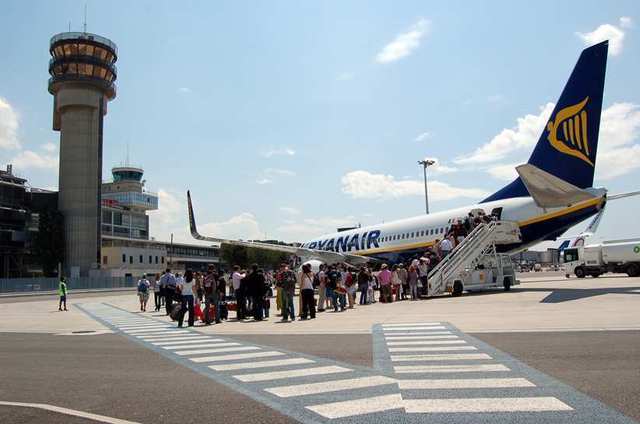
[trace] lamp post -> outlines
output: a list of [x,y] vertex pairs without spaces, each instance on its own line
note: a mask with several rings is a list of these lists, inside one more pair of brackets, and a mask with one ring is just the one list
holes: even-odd
[[423,166],[424,175],[425,193],[425,206],[426,214],[429,214],[428,191],[427,178],[427,168],[433,165],[437,162],[434,160],[429,159],[419,160],[418,163],[419,165]]

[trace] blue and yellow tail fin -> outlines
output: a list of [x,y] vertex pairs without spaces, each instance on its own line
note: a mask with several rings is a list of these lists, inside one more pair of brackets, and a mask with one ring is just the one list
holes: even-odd
[[[597,152],[608,46],[608,40],[587,48],[583,51],[541,135],[528,163],[553,175],[579,188],[592,188]],[[529,196],[529,194],[521,179],[519,178],[483,201],[485,202],[515,197]]]

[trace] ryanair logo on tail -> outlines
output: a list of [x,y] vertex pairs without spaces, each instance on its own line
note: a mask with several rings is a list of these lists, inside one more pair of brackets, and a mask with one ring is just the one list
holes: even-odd
[[590,97],[586,97],[584,100],[577,104],[566,107],[557,112],[554,120],[550,120],[547,125],[548,134],[547,138],[551,145],[557,150],[563,153],[579,158],[593,167],[595,165],[590,158],[590,153],[588,137],[588,115],[585,107]]

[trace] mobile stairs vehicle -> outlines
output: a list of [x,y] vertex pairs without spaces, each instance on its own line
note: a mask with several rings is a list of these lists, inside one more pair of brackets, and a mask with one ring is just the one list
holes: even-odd
[[509,221],[493,221],[488,223],[483,223],[475,227],[462,242],[455,247],[438,265],[431,270],[428,276],[428,297],[437,296],[447,292],[454,296],[460,296],[464,290],[471,291],[502,287],[506,292],[514,285],[520,284],[515,277],[515,268],[509,255],[498,253],[496,246],[521,242],[521,233],[517,223]]

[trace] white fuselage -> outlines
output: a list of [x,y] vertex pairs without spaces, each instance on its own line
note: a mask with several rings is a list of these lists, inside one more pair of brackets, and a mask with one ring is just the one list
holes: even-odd
[[[366,256],[415,250],[433,245],[437,239],[441,240],[448,231],[452,224],[459,220],[463,220],[471,211],[481,209],[488,215],[499,211],[500,220],[513,221],[522,226],[532,223],[545,221],[546,219],[569,214],[574,211],[583,209],[603,200],[599,198],[586,201],[562,208],[552,208],[544,209],[538,206],[530,196],[513,198],[478,204],[440,212],[379,224],[321,236],[304,243],[303,247],[312,249],[327,250],[343,253],[348,253]],[[523,240],[522,248],[542,240],[544,236],[537,239]]]

